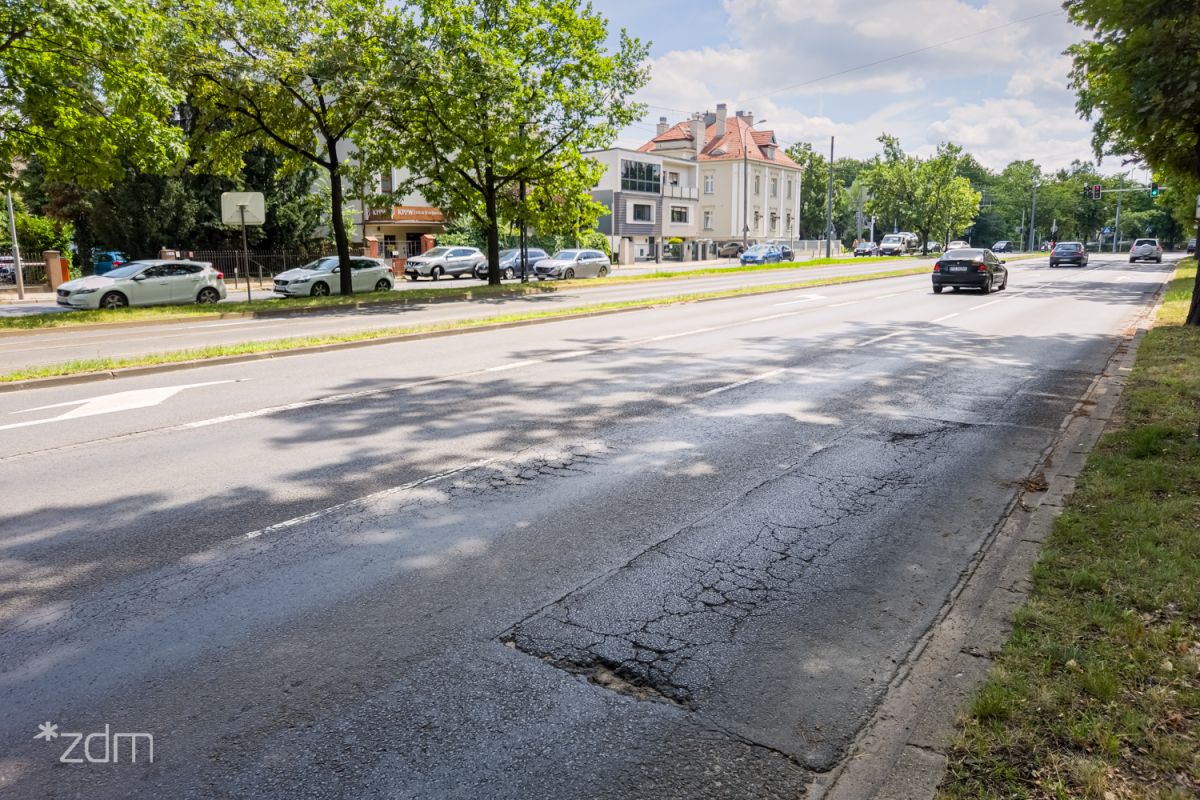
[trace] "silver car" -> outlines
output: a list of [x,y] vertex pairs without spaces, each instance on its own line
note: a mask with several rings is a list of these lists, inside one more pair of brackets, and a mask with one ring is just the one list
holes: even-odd
[[[274,278],[273,291],[284,296],[323,296],[340,293],[341,288],[339,259],[336,255],[316,259],[303,267],[285,271]],[[378,259],[366,257],[351,257],[350,262],[352,281],[352,290],[356,293],[391,290],[393,286],[393,272],[390,266]]]
[[572,249],[559,251],[549,258],[541,260],[535,264],[534,273],[539,280],[550,279],[570,279],[580,277],[605,277],[609,272],[610,258],[601,251],[588,249]]
[[60,284],[56,291],[56,301],[60,305],[78,309],[114,309],[132,306],[197,303],[211,304],[226,298],[226,289],[222,274],[207,263],[178,260],[147,260],[126,263],[102,275],[87,276]]
[[1135,240],[1129,253],[1129,264],[1139,260],[1154,261],[1158,263],[1162,263],[1162,249],[1160,244],[1157,239],[1149,238],[1140,238]]
[[487,258],[478,248],[468,247],[439,246],[408,259],[405,264],[405,277],[411,280],[426,277],[436,280],[445,275],[457,278],[465,276],[473,278],[477,265],[484,264],[486,269]]

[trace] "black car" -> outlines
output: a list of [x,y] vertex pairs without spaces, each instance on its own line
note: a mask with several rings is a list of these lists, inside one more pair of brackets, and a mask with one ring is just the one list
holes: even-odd
[[1186,252],[1189,254],[1194,254],[1196,251],[1196,245],[1197,239],[1193,238],[1188,241],[1186,248]]
[[[511,279],[520,277],[522,273],[519,247],[500,251],[499,256],[499,267],[502,279]],[[533,266],[538,261],[549,257],[544,249],[536,248],[527,248],[526,271],[531,278],[534,272]],[[475,277],[482,280],[488,280],[488,263],[476,264],[474,271]]]
[[1061,265],[1073,265],[1081,267],[1088,265],[1089,256],[1084,245],[1079,242],[1061,242],[1056,244],[1050,255],[1049,266],[1053,268]]
[[1013,245],[1011,241],[1007,240],[1002,240],[995,243],[991,249],[993,253],[1009,253],[1013,252]]
[[881,253],[879,247],[874,241],[860,241],[855,247],[853,254],[855,257],[862,256],[877,256]]
[[934,265],[932,276],[933,290],[935,294],[940,294],[947,285],[957,291],[962,288],[970,288],[979,289],[985,294],[1006,289],[1008,282],[1008,271],[1003,260],[997,258],[991,250],[978,248],[947,250]]

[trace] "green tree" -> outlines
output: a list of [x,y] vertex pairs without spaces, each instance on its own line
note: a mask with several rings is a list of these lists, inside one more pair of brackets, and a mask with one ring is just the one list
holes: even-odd
[[120,178],[127,163],[146,170],[162,169],[180,160],[184,150],[181,130],[171,124],[172,110],[183,96],[161,71],[170,25],[152,0],[6,0],[0,7],[0,178],[12,180],[17,164],[39,156],[50,173],[90,185],[101,185]]
[[[1142,160],[1158,173],[1183,182],[1200,182],[1200,67],[1200,18],[1195,3],[1176,0],[1068,0],[1065,5],[1071,19],[1089,32],[1089,39],[1069,48],[1073,60],[1072,83],[1078,94],[1077,109],[1094,122],[1094,146],[1098,155],[1111,155]],[[1200,325],[1200,276],[1198,272],[1187,320],[1189,325]]]
[[879,138],[884,150],[881,160],[864,173],[864,179],[871,186],[872,198],[868,204],[868,211],[884,219],[892,219],[920,236],[923,248],[927,246],[931,234],[949,237],[971,225],[979,211],[980,193],[973,189],[969,180],[958,173],[962,159],[962,149],[953,144],[941,144],[933,157],[923,160],[904,153],[896,138],[886,135]]
[[[383,155],[378,167],[400,162],[421,178],[402,189],[417,188],[431,202],[453,216],[470,217],[484,227],[490,264],[489,283],[498,284],[499,237],[503,222],[524,219],[535,227],[561,229],[572,222],[579,229],[593,226],[601,211],[588,195],[600,171],[586,151],[609,146],[621,128],[640,117],[644,108],[628,100],[648,79],[646,46],[622,31],[614,52],[608,51],[608,26],[603,16],[577,0],[417,0],[425,58],[415,87],[396,86],[382,113],[387,124],[377,127],[369,150]],[[536,188],[521,205],[517,188],[522,181]]]
[[192,85],[193,102],[199,110],[196,135],[201,166],[219,174],[234,175],[244,166],[244,153],[259,144],[284,157],[284,174],[310,166],[316,168],[328,183],[330,207],[329,220],[341,265],[340,286],[341,294],[352,294],[348,236],[344,213],[347,183],[353,187],[355,166],[349,162],[353,149],[371,140],[367,133],[381,112],[386,88],[396,88],[408,72],[413,35],[410,21],[395,12],[386,0],[208,0],[187,5],[196,48],[194,57],[181,67]]

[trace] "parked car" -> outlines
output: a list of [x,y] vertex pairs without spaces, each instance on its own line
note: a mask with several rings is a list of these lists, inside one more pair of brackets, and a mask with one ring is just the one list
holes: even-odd
[[783,262],[784,261],[790,262],[795,260],[794,252],[790,246],[790,245],[784,242],[775,240],[769,240],[766,244],[777,247],[780,251]]
[[115,309],[131,306],[141,306],[194,303],[215,303],[227,297],[223,274],[207,263],[175,260],[145,260],[125,263],[103,275],[92,275],[60,284],[56,292],[57,304],[77,309]]
[[[503,279],[514,279],[522,274],[520,248],[501,250],[499,256],[499,268]],[[532,277],[532,267],[540,260],[548,258],[548,254],[540,248],[527,248],[526,269]],[[484,261],[476,265],[473,273],[476,278],[487,281],[488,273],[488,263]]]
[[945,248],[947,252],[951,250],[962,249],[971,249],[971,246],[969,242],[962,240],[955,240],[947,244]]
[[743,265],[758,265],[770,263],[780,263],[783,259],[783,254],[780,248],[775,245],[763,244],[758,244],[753,246],[741,254],[740,260]]
[[611,261],[603,251],[588,249],[569,249],[559,251],[550,257],[539,261],[534,265],[534,272],[538,280],[551,279],[569,279],[587,277],[604,277],[608,274]]
[[903,232],[884,235],[880,245],[880,254],[886,256],[894,256],[907,255],[915,251],[919,246],[919,238],[914,234]]
[[1049,266],[1053,268],[1063,264],[1071,264],[1082,267],[1087,265],[1089,261],[1089,256],[1083,244],[1079,242],[1061,242],[1056,244],[1049,257]]
[[15,258],[12,256],[0,256],[0,284],[5,283],[16,283]]
[[1162,248],[1157,239],[1147,238],[1141,238],[1135,240],[1129,252],[1129,263],[1133,263],[1138,260],[1156,261],[1158,263],[1162,263]]
[[740,256],[746,249],[742,242],[732,241],[720,245],[717,250],[717,256],[725,258],[731,258]]
[[[323,296],[341,293],[339,259],[336,255],[316,259],[302,267],[286,271],[275,277],[272,291],[285,296]],[[374,291],[390,291],[394,285],[394,274],[392,268],[382,260],[365,257],[353,257],[350,261],[353,292],[358,293]]]
[[860,241],[855,247],[853,253],[854,257],[863,256],[878,256],[880,253],[880,248],[874,241]]
[[123,264],[129,262],[128,256],[121,251],[111,250],[95,250],[92,254],[92,258],[94,274],[98,275],[102,275]]
[[1013,252],[1013,245],[1011,241],[1007,240],[1002,240],[995,243],[991,249],[995,253],[1009,253]]
[[486,256],[477,247],[440,246],[408,259],[405,264],[405,277],[411,280],[416,280],[421,277],[428,277],[435,281],[446,275],[455,278],[474,275],[476,267],[481,264],[487,265]]
[[947,285],[957,291],[962,288],[976,288],[987,294],[994,290],[1000,291],[1006,289],[1008,284],[1008,271],[1003,260],[998,258],[989,249],[975,248],[949,249],[934,264],[932,276],[933,292],[939,295]]
[[928,253],[936,253],[941,252],[942,248],[941,244],[939,242],[931,240],[926,243],[925,250]]
[[1186,248],[1186,252],[1189,254],[1194,254],[1196,251],[1196,245],[1197,239],[1193,238],[1188,241]]

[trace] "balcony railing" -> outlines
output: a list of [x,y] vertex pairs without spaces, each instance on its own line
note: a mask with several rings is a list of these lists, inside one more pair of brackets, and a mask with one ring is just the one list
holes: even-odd
[[698,189],[695,187],[687,187],[664,184],[662,188],[662,195],[667,198],[674,199],[681,199],[694,200],[698,199]]

